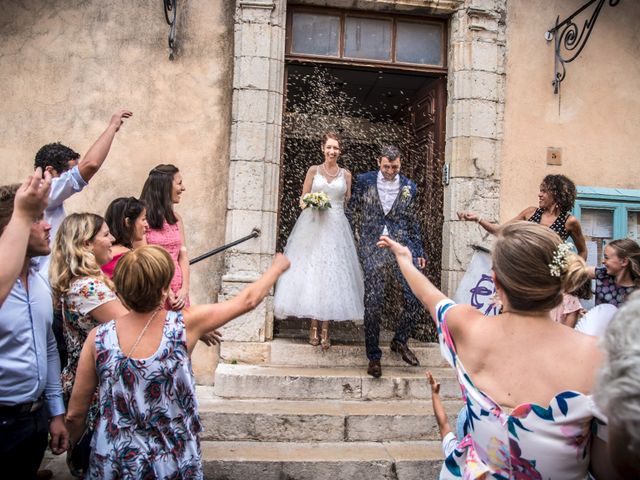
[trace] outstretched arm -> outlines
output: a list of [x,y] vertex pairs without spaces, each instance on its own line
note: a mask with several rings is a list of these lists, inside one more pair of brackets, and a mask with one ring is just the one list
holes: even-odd
[[586,261],[588,252],[587,253],[586,241],[581,229],[581,225],[577,218],[571,215],[566,222],[566,228],[570,235],[576,247],[579,256],[580,256]]
[[440,300],[448,298],[430,282],[413,264],[411,251],[406,247],[393,240],[387,236],[381,236],[377,245],[381,248],[388,248],[395,256],[397,262],[402,274],[406,280],[414,294],[429,311],[434,320],[436,317],[436,306]]
[[[496,235],[502,225],[500,224],[494,223],[482,218],[473,212],[459,211],[461,212],[457,212],[458,219],[464,221],[471,221],[475,222],[490,234]],[[517,215],[517,216],[507,222],[508,223],[523,220],[528,220],[535,211],[535,207],[528,207]]]
[[38,166],[33,175],[29,176],[15,194],[13,213],[8,223],[2,232],[0,239],[0,266],[0,307],[9,294],[24,264],[31,227],[34,221],[40,218],[47,205],[47,201],[51,184],[51,176],[49,172],[45,172],[44,181],[42,177],[42,170]]
[[78,165],[79,172],[83,179],[87,182],[96,174],[104,162],[108,154],[114,138],[124,120],[132,116],[132,112],[125,110],[121,110],[112,115],[110,122],[106,129],[89,149]]
[[194,306],[184,311],[184,315],[187,332],[187,343],[189,351],[191,352],[199,338],[206,333],[216,330],[235,318],[256,308],[267,295],[278,279],[289,267],[290,262],[283,254],[277,253],[269,269],[256,281],[248,286],[232,299],[216,304]]
[[441,438],[443,438],[452,431],[440,396],[440,384],[434,378],[431,372],[427,370],[426,375],[430,385],[431,391],[432,404],[434,412],[439,429]]

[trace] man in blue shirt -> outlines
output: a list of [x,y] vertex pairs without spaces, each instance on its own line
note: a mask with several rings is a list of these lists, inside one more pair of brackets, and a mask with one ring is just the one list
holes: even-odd
[[[64,423],[64,407],[60,382],[60,364],[54,336],[52,330],[52,305],[49,284],[39,272],[33,259],[50,253],[50,226],[41,215],[32,222],[23,268],[10,293],[0,308],[0,464],[2,468],[0,474],[3,478],[30,479],[35,477],[46,448],[49,432],[51,436],[50,448],[54,454],[60,454],[67,450],[68,436]],[[13,212],[15,195],[20,185],[0,186],[0,233],[5,229]]]

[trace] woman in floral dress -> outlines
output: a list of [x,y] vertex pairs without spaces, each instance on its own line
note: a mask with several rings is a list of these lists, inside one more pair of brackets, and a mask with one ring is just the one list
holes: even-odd
[[163,308],[174,273],[174,265],[167,251],[156,246],[143,246],[124,255],[115,269],[114,282],[121,297],[131,312],[98,327],[90,333],[82,351],[75,384],[66,419],[72,445],[81,435],[91,396],[97,387],[99,392],[99,416],[93,441],[88,479],[136,478],[169,479],[203,479],[198,434],[201,430],[190,357],[199,337],[215,330],[234,318],[255,308],[269,292],[278,278],[289,266],[288,259],[277,253],[271,266],[260,279],[247,287],[234,298],[218,304],[193,306],[183,311],[168,311]]
[[469,432],[446,458],[440,474],[440,479],[588,479],[588,469],[597,479],[615,479],[608,460],[605,419],[596,409],[591,395],[602,356],[595,338],[565,327],[553,321],[548,312],[562,301],[562,291],[583,283],[588,276],[588,270],[583,260],[563,246],[561,238],[547,228],[527,222],[516,222],[500,228],[493,249],[493,266],[496,289],[504,308],[501,314],[490,318],[468,305],[455,305],[412,265],[410,250],[383,236],[378,246],[391,249],[412,290],[436,320],[442,355],[456,371],[466,405]]
[[[99,324],[126,313],[126,309],[115,295],[111,281],[105,276],[100,267],[112,260],[112,245],[113,239],[103,218],[95,214],[84,213],[68,215],[59,228],[53,247],[50,269],[50,277],[54,298],[62,309],[63,321],[63,333],[67,347],[68,356],[67,365],[62,368],[61,381],[65,403],[70,399],[81,350],[88,333]],[[85,452],[72,457],[72,472],[81,475],[83,470],[88,466],[88,448],[78,449]],[[97,415],[97,405],[94,401],[88,415],[86,427],[88,431],[82,446],[88,446]]]

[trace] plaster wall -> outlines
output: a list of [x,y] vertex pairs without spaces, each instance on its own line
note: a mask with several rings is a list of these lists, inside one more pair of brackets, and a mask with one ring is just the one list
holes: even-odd
[[[233,3],[226,0],[178,2],[177,53],[174,61],[169,61],[167,39],[169,28],[164,17],[162,2],[133,2],[121,0],[54,1],[25,0],[3,2],[3,14],[0,20],[0,82],[4,88],[0,115],[0,176],[3,184],[20,181],[32,170],[35,152],[45,143],[60,141],[83,155],[106,127],[113,112],[126,107],[135,113],[118,132],[106,162],[87,188],[66,203],[67,212],[89,211],[103,214],[110,201],[119,196],[139,196],[148,171],[158,163],[174,163],[181,169],[187,189],[177,210],[184,218],[189,253],[192,257],[224,243],[230,134],[233,57]],[[220,256],[202,262],[191,269],[191,303],[215,302],[224,259]]]
[[[500,221],[508,220],[526,207],[537,204],[537,194],[540,181],[546,174],[559,173],[569,176],[577,185],[640,189],[640,163],[637,156],[640,148],[640,62],[638,55],[640,48],[640,2],[622,1],[614,8],[605,2],[587,44],[579,57],[566,65],[566,78],[561,84],[559,96],[553,94],[554,42],[544,40],[544,33],[555,24],[556,15],[562,21],[584,4],[584,0],[516,0],[507,2],[507,46],[505,119],[500,202]],[[550,166],[546,163],[547,147],[562,147],[562,166]],[[587,16],[581,15],[578,24],[582,25]]]

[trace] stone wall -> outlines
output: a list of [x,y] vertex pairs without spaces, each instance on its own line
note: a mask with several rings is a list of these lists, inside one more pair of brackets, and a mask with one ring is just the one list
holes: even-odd
[[[507,12],[507,71],[504,147],[502,162],[502,178],[500,220],[508,220],[529,205],[536,205],[539,182],[547,174],[561,173],[570,177],[578,185],[600,187],[639,189],[640,163],[637,158],[640,147],[640,71],[638,26],[640,22],[640,2],[623,1],[613,8],[605,1],[588,41],[579,57],[566,65],[566,78],[561,84],[560,95],[554,95],[552,84],[554,69],[554,41],[546,42],[544,33],[555,25],[556,15],[562,21],[584,4],[584,0],[532,0],[528,1],[509,1]],[[547,147],[562,147],[562,166],[550,166],[546,164]],[[577,19],[580,26],[595,8],[595,4]]]
[[[3,100],[0,114],[0,175],[5,183],[22,180],[32,169],[35,152],[45,143],[59,140],[83,154],[105,128],[113,111],[126,107],[135,112],[118,133],[106,163],[84,191],[67,202],[68,212],[87,211],[103,214],[109,202],[117,196],[139,195],[148,171],[157,163],[174,163],[181,169],[187,190],[177,209],[184,217],[189,253],[193,257],[223,243],[225,238],[233,50],[233,2],[214,0],[198,2],[178,2],[177,53],[174,62],[168,60],[167,36],[169,29],[164,17],[162,2],[133,2],[121,0],[55,1],[24,0],[3,2],[3,14],[0,20],[0,78],[3,88]],[[191,300],[196,303],[216,301],[223,261],[221,256],[191,267]],[[214,351],[194,356],[200,381],[210,382]]]

